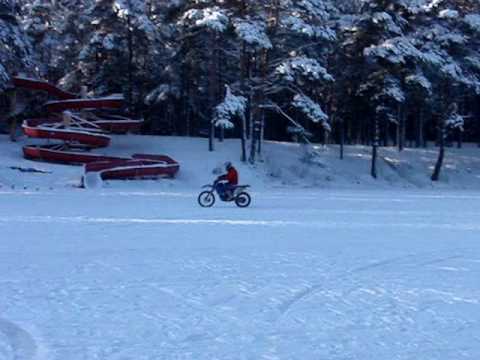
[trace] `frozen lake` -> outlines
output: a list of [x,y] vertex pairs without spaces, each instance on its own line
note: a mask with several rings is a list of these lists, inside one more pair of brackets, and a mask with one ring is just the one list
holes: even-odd
[[425,360],[480,359],[480,192],[348,191],[273,190],[254,194],[253,208],[241,210],[223,202],[212,209],[199,209],[194,192],[144,192],[126,189],[76,190],[31,192],[3,191],[0,195],[0,359],[108,360],[199,359],[298,359]]

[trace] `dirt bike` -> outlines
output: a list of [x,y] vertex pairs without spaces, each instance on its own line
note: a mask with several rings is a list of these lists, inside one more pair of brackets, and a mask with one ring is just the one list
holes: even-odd
[[233,193],[229,194],[221,190],[219,186],[220,182],[216,181],[212,184],[203,186],[206,190],[201,192],[198,197],[198,201],[199,205],[206,208],[211,207],[215,204],[216,199],[215,192],[219,196],[220,200],[226,202],[234,202],[238,207],[245,208],[249,206],[251,202],[251,197],[246,191],[251,185],[238,185],[233,188]]

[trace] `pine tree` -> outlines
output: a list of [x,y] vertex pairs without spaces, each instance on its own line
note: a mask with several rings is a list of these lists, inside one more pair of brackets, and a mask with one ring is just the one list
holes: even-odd
[[16,15],[18,8],[14,0],[0,0],[0,91],[4,89],[13,73],[27,70],[33,73],[34,69],[34,61],[32,55],[33,54],[31,45],[22,30],[17,20]]
[[146,73],[153,64],[150,58],[150,50],[154,53],[152,47],[156,39],[156,28],[146,14],[146,7],[143,1],[135,0],[116,1],[112,0],[98,0],[88,11],[88,23],[84,25],[89,37],[78,55],[78,68],[89,85],[96,93],[101,94],[112,92],[125,93],[129,104],[136,104],[141,103],[146,93],[144,86]]

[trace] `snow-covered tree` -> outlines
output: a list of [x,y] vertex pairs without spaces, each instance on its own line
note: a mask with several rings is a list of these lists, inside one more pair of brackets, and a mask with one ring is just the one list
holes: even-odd
[[[220,49],[224,48],[226,31],[230,29],[231,25],[227,4],[208,0],[190,4],[186,4],[178,9],[178,15],[176,19],[177,30],[176,34],[180,39],[177,43],[178,72],[181,77],[181,87],[185,97],[184,108],[188,122],[187,131],[191,131],[192,125],[197,127],[207,131],[209,135],[209,149],[213,152],[214,146],[215,124],[212,120],[215,112],[215,107],[218,103],[223,92],[222,75],[221,69],[223,62],[224,55]],[[193,117],[199,119],[193,124]]]
[[451,118],[458,118],[463,99],[469,96],[478,96],[480,92],[480,70],[474,66],[475,59],[479,59],[477,31],[475,25],[475,14],[470,11],[480,11],[480,4],[475,1],[446,1],[434,3],[423,9],[422,16],[423,21],[416,29],[416,33],[425,64],[426,72],[433,87],[434,109],[438,132],[438,142],[440,146],[439,155],[432,178],[434,181],[439,180],[440,171],[443,161],[445,149],[445,141],[452,128],[460,129],[464,126],[452,126]]
[[246,131],[246,125],[245,116],[247,101],[246,97],[232,94],[231,88],[227,85],[226,88],[226,93],[224,99],[215,109],[213,121],[215,126],[225,129],[229,129],[234,128],[234,122],[235,118],[239,119],[242,130],[241,145],[241,160],[246,162],[246,146],[245,148],[246,141],[245,137]]
[[[411,141],[420,146],[434,140],[441,145],[442,133],[450,140],[480,140],[480,2],[473,0],[263,0],[214,1],[71,0],[0,0],[0,46],[0,86],[5,86],[10,74],[21,69],[33,70],[66,88],[78,92],[80,85],[87,85],[95,93],[123,92],[137,111],[146,115],[151,132],[209,136],[212,150],[216,134],[221,140],[225,134],[240,137],[242,141],[241,155],[253,162],[261,151],[263,138],[287,140],[293,131],[305,141],[333,141],[373,145],[372,175],[375,171],[377,148],[394,143],[401,150]],[[459,129],[449,127],[445,115],[454,102],[464,119],[465,136]],[[232,98],[244,99],[243,116],[227,111]],[[25,37],[16,17],[20,10],[21,25],[30,38]],[[31,65],[32,53],[36,53],[37,65]],[[219,118],[222,109],[226,111],[221,122]]]
[[155,54],[155,48],[157,36],[156,27],[148,16],[145,2],[138,0],[97,0],[93,6],[87,10],[88,20],[84,27],[89,36],[78,55],[79,67],[83,77],[96,93],[103,94],[109,92],[124,92],[130,104],[136,104],[143,100],[146,93],[144,86],[149,69],[153,66],[152,58]]
[[30,44],[17,20],[16,16],[18,9],[16,2],[12,0],[0,0],[0,91],[4,89],[13,73],[20,71],[34,71],[34,61],[32,57],[32,49]]

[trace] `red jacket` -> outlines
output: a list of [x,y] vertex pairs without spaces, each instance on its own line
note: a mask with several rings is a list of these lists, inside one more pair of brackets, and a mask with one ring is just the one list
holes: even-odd
[[224,180],[228,181],[228,184],[231,185],[238,185],[238,174],[237,170],[233,167],[231,167],[226,174],[220,177],[219,180]]

